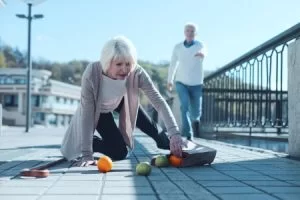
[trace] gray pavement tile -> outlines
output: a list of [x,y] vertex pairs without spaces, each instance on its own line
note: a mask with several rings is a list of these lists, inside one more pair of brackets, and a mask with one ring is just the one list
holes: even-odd
[[46,196],[42,196],[39,200],[98,200],[98,195],[44,195]]
[[217,171],[212,171],[214,172],[209,171],[193,172],[186,171],[188,172],[185,172],[185,174],[191,177],[204,176],[220,176],[225,175]]
[[163,172],[168,173],[181,173],[181,170],[178,168],[173,167],[170,167],[166,168],[160,168]]
[[152,195],[125,195],[121,194],[123,195],[102,195],[101,200],[121,200],[119,199],[126,200],[158,200],[158,198],[156,196]]
[[78,171],[80,170],[76,171],[69,171],[69,170],[64,173],[63,176],[75,176],[90,175],[95,175],[99,174],[97,175],[102,174],[96,169],[92,169],[88,170],[84,170]]
[[117,170],[115,171],[122,170],[131,171],[135,171],[136,165],[114,165],[113,168],[113,170]]
[[[21,200],[19,199],[24,200],[35,200],[39,197],[38,196],[24,195],[0,195],[0,199],[3,200]],[[58,200],[57,198],[56,200]]]
[[55,181],[42,181],[26,180],[9,180],[11,181],[6,181],[3,185],[3,186],[8,187],[47,187],[51,186],[54,182]]
[[242,181],[248,184],[256,187],[263,186],[292,186],[292,184],[290,183],[285,182],[281,181]]
[[[0,172],[3,170],[9,169],[18,165],[23,162],[21,161],[13,161],[1,158],[0,159],[0,160],[2,164],[0,166]],[[1,150],[0,152],[1,154]]]
[[42,163],[42,161],[34,160],[26,160],[26,163],[25,161],[16,166],[10,169],[15,170],[21,170],[25,168],[30,168],[38,165]]
[[149,177],[148,175],[149,180],[153,181],[157,181],[162,180],[160,181],[168,180],[167,176],[161,175],[163,176],[154,176],[150,175]]
[[48,195],[85,195],[96,195],[100,194],[101,186],[101,184],[100,183],[98,187],[95,187],[80,185],[66,187],[56,186],[50,188],[46,193]]
[[194,194],[187,194],[188,197],[192,200],[218,200],[218,198],[210,194],[207,194],[198,193]]
[[[134,171],[129,170],[131,171],[114,171],[114,170],[106,174],[107,178],[109,176],[132,176],[136,175],[136,172]],[[153,174],[152,172],[151,175]]]
[[41,181],[55,181],[59,179],[61,177],[57,175],[52,175],[50,172],[50,175],[48,177],[42,178],[27,177],[23,177],[19,176],[11,180],[23,180],[30,181],[28,180]]
[[147,178],[143,176],[139,176],[135,175],[133,176],[109,176],[105,177],[107,181],[140,181],[144,180],[142,181],[147,181]]
[[222,170],[230,171],[228,170],[235,171],[250,171],[246,168],[241,166],[230,164],[225,164],[221,163],[219,164],[212,164],[212,167],[216,169],[217,170],[224,171]]
[[198,175],[200,176],[192,176],[190,177],[197,181],[201,181],[202,179],[202,181],[206,180],[210,181],[208,180],[221,181],[227,181],[234,180],[234,178],[224,175],[218,175],[208,176],[204,176]]
[[227,175],[234,176],[241,176],[245,175],[250,176],[261,176],[262,174],[260,173],[248,170],[249,171],[221,171]]
[[288,182],[295,185],[300,186],[300,180],[296,181],[286,181]]
[[198,184],[198,183],[191,181],[179,181],[181,182],[176,182],[176,185],[181,188],[184,192],[184,193],[189,194],[197,194],[195,193],[204,194],[210,194],[210,192],[208,191],[203,187],[199,185]]
[[220,194],[222,195],[218,195],[220,196],[222,200],[275,200],[277,199],[273,197],[266,194]]
[[248,175],[250,176],[246,175],[233,175],[232,177],[238,180],[247,181],[255,180],[258,181],[274,181],[275,179],[270,177],[261,175],[262,176],[252,175],[254,176]]
[[20,172],[20,170],[5,170],[7,171],[3,171],[0,176],[11,176],[12,177],[18,175]]
[[207,187],[213,186],[220,187],[243,187],[247,186],[247,185],[238,181],[196,181],[200,184]]
[[289,187],[281,187],[277,186],[279,187],[260,187],[260,189],[265,191],[269,193],[286,193],[284,194],[289,193],[299,193],[300,196],[300,187],[293,187],[295,186]]
[[11,177],[7,176],[3,176],[2,178],[0,174],[0,180],[2,182],[3,182],[7,181],[11,179]]
[[176,185],[169,181],[151,181],[152,184],[157,194],[183,194],[182,190],[178,189],[180,188],[176,186]]
[[181,168],[177,168],[184,173],[196,173],[205,174],[214,173],[218,173],[218,171],[212,167],[210,166],[199,166],[195,167]]
[[282,180],[289,181],[295,181],[300,180],[300,175],[272,175],[272,177]]
[[102,186],[102,182],[100,181],[82,181],[78,180],[70,181],[60,181],[62,180],[58,181],[54,184],[54,187],[76,187],[74,186],[82,187],[80,186],[87,187],[100,187]]
[[300,170],[294,170],[292,171],[287,169],[284,169],[280,170],[266,171],[262,171],[262,173],[270,175],[300,175]]
[[172,199],[176,200],[174,199],[179,200],[189,200],[186,195],[175,195],[169,194],[171,195],[159,195],[160,200],[174,200]]
[[81,174],[83,175],[78,176],[80,175],[73,175],[75,176],[68,175],[70,176],[65,176],[65,175],[60,178],[60,180],[65,181],[74,181],[76,180],[81,181],[79,180],[86,181],[101,181],[103,179],[103,175],[101,174]]
[[147,181],[141,180],[143,181],[105,181],[105,187],[150,187],[150,183]]
[[67,172],[65,173],[79,172],[83,172],[93,170],[97,170],[97,167],[95,166],[89,166],[87,167],[72,167],[68,168]]
[[187,176],[183,175],[170,175],[168,176],[170,180],[171,179],[173,181],[188,181],[193,180]]
[[152,188],[150,187],[104,187],[103,192],[103,194],[113,194],[111,195],[119,194],[117,195],[124,194],[135,194],[139,195],[139,194],[143,195],[148,194],[153,195],[155,194]]
[[212,192],[212,193],[217,194],[246,194],[257,193],[261,193],[260,191],[255,189],[251,187],[208,187],[206,188]]
[[0,196],[3,195],[39,195],[43,193],[47,188],[45,187],[7,187],[1,186],[0,189]]
[[276,194],[274,195],[282,199],[283,200],[299,200],[300,198],[300,194]]

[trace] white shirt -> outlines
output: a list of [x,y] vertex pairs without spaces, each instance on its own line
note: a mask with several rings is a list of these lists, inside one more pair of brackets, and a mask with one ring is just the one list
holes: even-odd
[[108,77],[102,74],[103,78],[103,82],[101,83],[100,90],[101,94],[102,92],[101,99],[101,113],[108,113],[113,111],[117,108],[121,101],[123,97],[126,92],[126,80],[115,80]]
[[185,47],[183,42],[180,43],[175,46],[173,52],[168,74],[168,83],[172,83],[175,81],[174,80],[190,86],[203,84],[203,60],[205,59],[199,56],[195,56],[196,53],[200,52],[206,55],[206,51],[203,44],[199,41],[195,41],[195,42],[196,43],[189,47]]

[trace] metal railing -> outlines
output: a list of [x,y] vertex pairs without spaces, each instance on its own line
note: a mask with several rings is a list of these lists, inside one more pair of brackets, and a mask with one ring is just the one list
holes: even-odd
[[300,22],[298,24],[285,31],[245,54],[221,68],[215,72],[205,77],[204,82],[203,105],[203,113],[201,121],[204,126],[217,127],[245,127],[250,128],[259,127],[266,128],[271,127],[276,128],[278,134],[283,129],[288,127],[287,94],[288,90],[287,85],[287,70],[288,66],[287,57],[288,47],[289,43],[300,37]]

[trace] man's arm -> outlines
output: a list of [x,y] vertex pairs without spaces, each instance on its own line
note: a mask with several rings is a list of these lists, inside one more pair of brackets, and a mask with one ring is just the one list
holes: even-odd
[[199,51],[195,54],[195,56],[199,56],[203,58],[207,56],[207,50],[206,46],[202,43],[200,43],[200,47],[201,46]]

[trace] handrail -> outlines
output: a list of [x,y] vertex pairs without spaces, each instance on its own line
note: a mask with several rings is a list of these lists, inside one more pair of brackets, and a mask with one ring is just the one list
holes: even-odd
[[300,22],[292,27],[274,37],[255,48],[246,53],[238,58],[227,64],[221,68],[212,73],[208,75],[204,78],[204,82],[208,81],[213,78],[225,72],[230,70],[236,66],[241,64],[250,59],[256,57],[261,54],[268,51],[269,50],[287,42],[291,40],[296,39],[300,37]]

